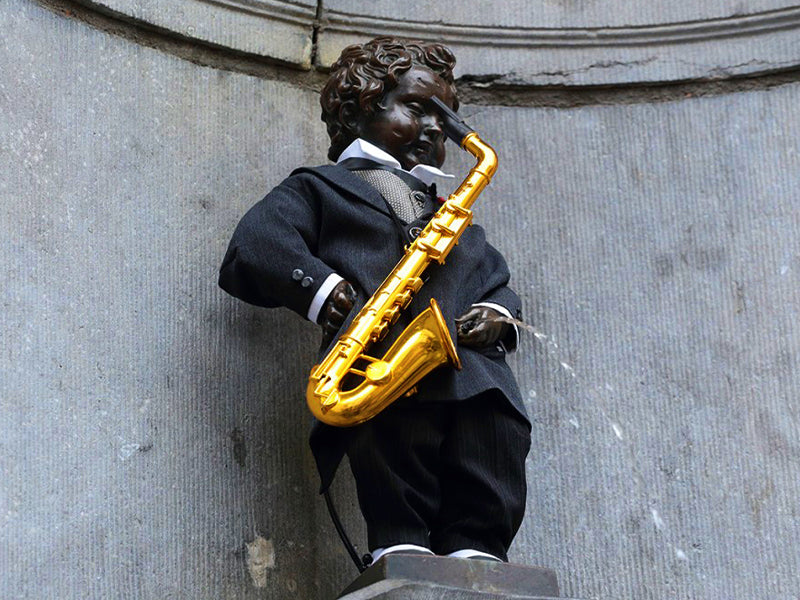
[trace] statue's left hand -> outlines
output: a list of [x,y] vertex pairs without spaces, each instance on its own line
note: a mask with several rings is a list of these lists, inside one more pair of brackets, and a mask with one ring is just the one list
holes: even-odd
[[323,306],[318,318],[318,324],[322,326],[323,332],[323,345],[328,345],[333,338],[338,332],[355,303],[357,297],[357,293],[351,284],[345,280],[341,280],[330,293]]
[[459,345],[480,349],[492,346],[505,337],[510,326],[507,322],[501,320],[504,316],[493,308],[482,306],[473,306],[464,314],[456,319],[457,333],[457,340]]

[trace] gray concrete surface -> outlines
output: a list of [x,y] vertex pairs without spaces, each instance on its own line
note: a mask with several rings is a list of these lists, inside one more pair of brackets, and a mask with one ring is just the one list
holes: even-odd
[[[315,94],[302,88],[192,64],[21,0],[0,5],[0,221],[3,264],[0,378],[0,597],[29,599],[332,598],[356,576],[315,493],[317,483],[305,439],[309,418],[300,396],[316,342],[315,328],[287,311],[259,310],[240,305],[216,289],[216,270],[238,216],[297,165],[324,162],[326,143]],[[587,598],[773,599],[799,597],[800,392],[800,255],[798,83],[762,90],[660,103],[563,109],[466,106],[461,111],[500,153],[500,172],[475,207],[493,242],[505,252],[536,333],[525,336],[513,361],[534,422],[527,518],[511,553],[512,561],[555,569],[565,596]],[[335,494],[351,535],[363,541],[349,480],[339,477]],[[463,174],[470,160],[451,151],[448,168]]]
[[216,272],[228,238],[242,211],[296,164],[324,160],[316,141],[324,132],[314,98],[295,89],[194,65],[97,31],[26,2],[0,8],[2,31],[0,100],[4,117],[0,122],[3,283],[1,408],[2,458],[1,598],[264,598],[315,598],[320,584],[313,576],[318,535],[316,483],[306,445],[307,413],[295,390],[314,354],[314,330],[285,313],[253,311],[229,299],[216,287]]

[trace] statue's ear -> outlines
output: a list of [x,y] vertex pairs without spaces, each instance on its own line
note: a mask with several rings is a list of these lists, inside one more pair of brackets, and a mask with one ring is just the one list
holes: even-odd
[[348,101],[341,109],[339,113],[339,119],[342,126],[345,131],[351,134],[354,139],[360,136],[363,129],[363,116],[354,103]]

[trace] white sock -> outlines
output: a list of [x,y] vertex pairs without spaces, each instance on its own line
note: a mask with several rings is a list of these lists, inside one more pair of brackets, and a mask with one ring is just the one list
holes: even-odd
[[503,562],[501,559],[495,556],[488,553],[472,549],[463,549],[447,554],[448,557],[459,558],[464,558],[483,557],[488,558],[494,560],[498,562]]
[[418,545],[410,544],[398,544],[400,545],[395,545],[384,548],[377,548],[371,552],[373,560],[373,563],[377,562],[383,555],[398,552],[409,550],[416,550],[425,552],[434,555],[434,553],[429,549]]

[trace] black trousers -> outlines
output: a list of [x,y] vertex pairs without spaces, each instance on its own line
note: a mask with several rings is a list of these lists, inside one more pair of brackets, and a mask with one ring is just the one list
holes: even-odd
[[354,429],[347,453],[356,483],[360,508],[367,523],[369,550],[404,543],[416,544],[430,548],[439,555],[467,548],[485,551],[507,561],[507,551],[522,521],[526,496],[525,459],[530,447],[530,426],[501,395],[490,392],[462,402],[416,403],[411,399],[399,401],[373,419]]

